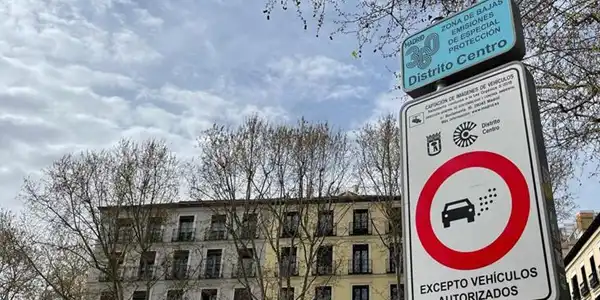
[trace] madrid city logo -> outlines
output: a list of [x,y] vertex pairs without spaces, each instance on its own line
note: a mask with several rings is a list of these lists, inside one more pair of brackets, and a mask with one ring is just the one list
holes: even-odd
[[439,51],[440,47],[439,35],[434,32],[426,36],[422,35],[406,43],[410,44],[408,45],[418,43],[423,40],[423,44],[420,48],[417,44],[412,46],[406,51],[405,59],[409,58],[410,59],[406,65],[407,68],[410,69],[417,67],[420,69],[426,69],[431,64],[433,55]]

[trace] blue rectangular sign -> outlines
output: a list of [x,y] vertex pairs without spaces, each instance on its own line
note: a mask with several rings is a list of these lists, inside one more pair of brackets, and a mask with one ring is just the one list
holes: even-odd
[[[412,96],[417,97],[433,91],[433,84],[438,81],[509,52],[516,52],[508,60],[521,59],[524,55],[524,51],[522,32],[518,10],[510,0],[488,0],[482,1],[467,9],[443,20],[407,38],[402,45],[402,60],[403,90]],[[495,62],[493,67],[508,62],[503,60]]]

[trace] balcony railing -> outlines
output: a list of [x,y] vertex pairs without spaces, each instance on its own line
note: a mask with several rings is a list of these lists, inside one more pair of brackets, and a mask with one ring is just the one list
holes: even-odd
[[[388,258],[387,260],[386,258],[386,273],[390,274],[395,273],[396,273],[396,261],[397,260]],[[403,265],[401,260],[397,262],[400,264],[398,265],[400,273],[404,272],[403,271]]]
[[128,277],[132,280],[139,281],[149,281],[158,279],[158,267],[154,265],[141,265],[137,267],[131,267],[129,272],[128,270],[128,274],[131,277]]
[[281,277],[286,277],[298,276],[299,274],[298,266],[297,262],[293,261],[295,262],[288,262],[290,263],[283,262],[279,267],[279,274],[277,274]]
[[332,261],[327,261],[329,262],[318,262],[314,264],[311,271],[313,276],[335,275],[336,271],[336,267],[335,269],[336,264]]
[[226,229],[220,229],[208,228],[205,232],[204,240],[207,241],[226,240],[227,240],[228,236],[227,231]]
[[191,229],[189,228],[185,229],[181,228],[175,228],[174,230],[173,228],[172,238],[172,242],[191,242],[195,241],[195,229]]
[[296,226],[292,226],[288,224],[285,224],[281,232],[281,238],[290,238],[298,235],[298,227]]
[[159,228],[151,228],[153,229],[149,229],[147,235],[148,241],[154,243],[158,243],[163,241],[163,230]]
[[350,222],[349,225],[349,234],[352,235],[371,235],[372,233],[372,227],[370,223],[371,222],[366,221],[364,222]]
[[585,297],[589,295],[590,291],[589,288],[585,282],[579,285],[579,289],[580,289],[581,296]]
[[134,232],[133,228],[129,227],[127,227],[119,229],[117,242],[120,243],[124,244],[125,243],[129,243],[133,241],[134,239]]
[[589,276],[588,274],[588,278],[589,284],[591,289],[594,289],[599,286],[599,283],[598,276],[594,274],[590,274]]
[[385,229],[386,230],[385,233],[388,234],[399,234],[401,237],[402,235],[402,224],[397,221],[393,222],[389,221],[388,220]]
[[321,226],[317,226],[315,230],[315,236],[335,236],[337,235],[336,231],[336,227],[332,224],[328,224],[328,225]]
[[360,260],[357,259],[353,260],[349,260],[348,265],[348,273],[349,275],[362,274],[372,274],[372,261],[370,260]]
[[199,276],[200,279],[218,279],[223,277],[221,265],[219,264],[212,264],[204,267],[202,271]]
[[238,234],[240,239],[250,240],[259,238],[257,227],[245,227],[238,230]]
[[189,277],[187,264],[186,264],[180,263],[182,264],[176,264],[170,267],[168,271],[165,276],[165,279],[170,280],[181,280],[188,279]]
[[233,267],[231,275],[231,278],[251,278],[256,277],[256,269],[254,265],[255,264],[240,264],[233,266]]
[[[121,281],[125,279],[123,275],[125,271],[125,269],[117,269],[115,275],[110,275],[106,273],[98,271],[100,272],[98,275],[98,281],[101,282],[107,282],[117,280],[117,281]],[[110,272],[112,271],[108,270],[106,271]]]

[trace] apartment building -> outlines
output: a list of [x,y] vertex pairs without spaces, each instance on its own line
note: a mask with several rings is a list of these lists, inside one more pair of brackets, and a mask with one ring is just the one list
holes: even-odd
[[571,293],[572,300],[600,300],[600,283],[599,279],[600,265],[600,215],[590,211],[586,211],[576,215],[576,222],[581,226],[587,228],[581,234],[578,240],[572,246],[564,258],[567,279]]
[[[113,267],[91,272],[88,287],[99,300],[113,299],[110,291],[119,285],[126,300],[165,299],[171,300],[188,299],[208,300],[295,299],[326,300],[335,299],[369,300],[376,299],[399,299],[403,297],[402,273],[401,248],[401,215],[399,198],[390,199],[346,193],[336,197],[300,201],[296,199],[239,201],[232,205],[232,201],[197,201],[166,204],[161,206],[162,222],[150,217],[144,226],[144,240],[151,241],[141,247],[134,245],[114,254]],[[126,217],[120,217],[118,222],[119,241],[131,240],[134,235],[132,221]]]
[[583,210],[578,212],[575,216],[574,222],[565,223],[560,229],[561,231],[561,240],[562,254],[564,258],[567,254],[591,224],[594,219],[598,214],[598,213],[591,210]]

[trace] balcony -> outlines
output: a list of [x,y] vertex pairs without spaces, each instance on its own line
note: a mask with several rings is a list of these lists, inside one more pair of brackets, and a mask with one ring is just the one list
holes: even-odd
[[154,265],[141,265],[137,267],[129,267],[127,273],[129,274],[129,278],[130,280],[139,281],[148,281],[157,280],[158,278],[157,273],[158,275],[158,267]]
[[252,264],[246,263],[247,264],[242,263],[233,267],[231,275],[231,278],[252,278],[256,277],[256,267],[255,269],[253,262]]
[[172,242],[191,242],[195,241],[195,229],[188,228],[182,229],[184,228],[174,228],[172,234]]
[[162,229],[156,228],[151,228],[153,229],[149,229],[147,235],[148,241],[152,243],[159,243],[163,241],[163,233]]
[[348,265],[348,275],[367,274],[372,274],[372,261],[370,260],[349,260]]
[[589,285],[591,289],[594,289],[599,286],[599,282],[600,283],[596,274],[589,274],[588,277]]
[[205,232],[204,240],[206,241],[210,241],[227,240],[228,238],[227,230],[225,229],[220,229],[208,228]]
[[372,233],[372,227],[370,222],[350,222],[349,225],[349,234],[354,236],[365,235],[371,235]]
[[[391,274],[397,273],[396,272],[396,265],[394,259],[392,259],[388,258],[387,260],[386,258],[386,273]],[[403,266],[400,260],[399,270],[401,274],[403,271]]]
[[391,222],[392,221],[387,221],[385,234],[399,234],[399,236],[402,236],[402,224],[397,221]]
[[281,233],[281,238],[290,238],[294,237],[298,235],[298,227],[294,227],[290,225],[286,224],[287,225],[284,225],[282,230]]
[[125,279],[123,275],[124,273],[124,269],[120,269],[116,270],[116,276],[110,274],[111,270],[105,270],[109,273],[105,273],[100,271],[97,271],[101,273],[99,273],[97,278],[99,282],[121,281]]
[[258,239],[259,237],[258,231],[256,227],[245,227],[238,230],[238,235],[240,239],[249,240]]
[[322,262],[319,262],[314,264],[311,271],[313,276],[318,276],[335,275],[336,273],[336,264],[332,261],[326,261]]
[[215,265],[205,266],[199,276],[199,279],[219,279],[223,277],[221,265],[219,264],[213,264]]
[[328,224],[330,225],[321,226],[317,226],[317,228],[315,230],[315,236],[335,236],[337,235],[336,228],[333,224]]
[[133,228],[129,227],[127,227],[119,229],[117,241],[118,243],[123,244],[131,243],[134,239],[135,236]]
[[590,293],[589,286],[588,288],[587,283],[583,282],[584,283],[580,283],[579,286],[581,296],[584,297],[588,296]]
[[165,276],[166,281],[167,280],[182,280],[189,279],[189,272],[187,264],[181,263],[177,263],[170,268]]
[[278,276],[287,278],[288,277],[298,276],[299,275],[298,264],[294,261],[295,262],[285,263],[285,262],[281,264],[280,263],[279,272]]

